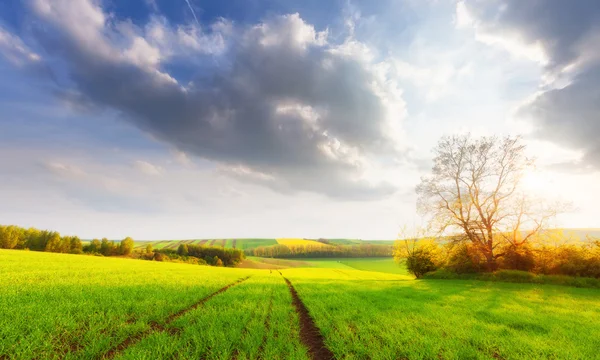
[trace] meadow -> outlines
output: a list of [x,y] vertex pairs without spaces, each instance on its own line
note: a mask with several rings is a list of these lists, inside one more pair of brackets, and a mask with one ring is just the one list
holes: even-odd
[[[269,268],[273,269],[296,268],[318,268],[341,269],[348,269],[370,271],[404,275],[410,275],[404,266],[399,266],[392,257],[380,258],[305,258],[294,260],[270,258],[248,257],[248,268]],[[251,266],[255,264],[259,264],[259,266]]]
[[[522,284],[460,280],[416,280],[409,275],[359,270],[355,268],[387,268],[386,262],[367,264],[378,259],[308,260],[314,266],[272,270],[226,268],[114,258],[8,250],[0,251],[0,358],[18,359],[33,358],[109,358],[138,359],[142,358],[267,359],[279,358],[296,359],[324,358],[328,354],[340,359],[433,359],[554,358],[597,359],[600,343],[600,290],[537,284]],[[316,346],[320,341],[324,346],[320,352]],[[319,330],[310,333],[311,325]]]

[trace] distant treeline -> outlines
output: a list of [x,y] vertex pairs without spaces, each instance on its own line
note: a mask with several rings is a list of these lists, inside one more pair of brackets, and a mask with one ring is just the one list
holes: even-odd
[[260,247],[245,250],[246,255],[262,257],[283,258],[336,258],[359,257],[391,257],[393,254],[393,245],[387,245],[360,244],[362,245],[332,245],[328,246],[302,245],[276,245],[265,247]]
[[41,230],[34,228],[24,228],[12,225],[4,226],[0,225],[0,248],[7,249],[26,249],[36,251],[77,254],[86,253],[92,253],[101,254],[105,256],[129,255],[133,252],[134,242],[130,237],[124,239],[118,243],[104,238],[102,240],[94,239],[89,244],[84,246],[79,237],[75,236],[61,236],[59,232],[46,230]]
[[199,263],[204,263],[215,266],[226,266],[231,267],[235,266],[244,259],[244,253],[242,250],[236,249],[188,244],[181,244],[177,250],[169,249],[165,249],[157,250],[157,252],[167,256],[171,259],[175,259],[187,261],[192,257],[201,260]]
[[153,250],[151,243],[139,252],[134,252],[134,240],[128,237],[118,242],[105,239],[94,239],[84,245],[78,236],[61,236],[59,232],[32,228],[28,229],[12,225],[4,226],[0,224],[0,248],[7,249],[19,249],[60,253],[83,254],[89,254],[107,256],[126,256],[145,260],[168,261],[184,262],[204,265],[223,266],[236,266],[244,257],[243,250],[217,247],[194,245],[189,244],[181,245],[178,250],[160,249]]

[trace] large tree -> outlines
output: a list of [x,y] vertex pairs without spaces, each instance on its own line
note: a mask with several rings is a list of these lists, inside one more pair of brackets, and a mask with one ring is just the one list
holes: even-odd
[[522,246],[547,225],[549,220],[556,215],[556,207],[550,207],[528,196],[522,189],[522,180],[528,171],[533,168],[534,162],[525,155],[525,147],[520,137],[487,137],[475,138],[468,135],[442,137],[434,150],[434,163],[431,174],[423,177],[417,188],[419,213],[429,216],[432,226],[441,233],[450,234],[453,241],[467,242],[485,258],[488,271],[497,269],[497,259],[505,254],[499,249],[502,244],[517,247]]

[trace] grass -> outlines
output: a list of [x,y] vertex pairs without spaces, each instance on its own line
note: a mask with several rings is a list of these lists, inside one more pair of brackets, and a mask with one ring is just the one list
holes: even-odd
[[[271,268],[275,269],[290,268],[319,268],[342,269],[350,269],[379,272],[402,275],[409,275],[405,267],[395,262],[393,258],[311,258],[289,259],[262,258],[260,257],[248,257],[250,263],[243,267],[256,268]],[[273,266],[262,266],[262,264],[271,265]],[[252,264],[260,264],[255,266]]]
[[553,358],[586,359],[597,358],[600,345],[600,293],[594,289],[581,289],[529,284],[490,283],[476,281],[424,280],[402,281],[400,276],[388,275],[378,281],[366,281],[362,271],[344,271],[324,274],[322,269],[286,269],[281,272],[292,281],[326,339],[326,344],[338,358],[398,359],[402,358],[417,359],[429,358],[458,359],[525,358],[530,359]]
[[[293,309],[290,305],[291,299],[287,288],[278,273],[270,273],[260,277],[256,276],[224,293],[175,321],[169,329],[178,329],[176,336],[168,333],[170,331],[156,332],[128,349],[118,358],[127,359],[154,358],[165,358],[242,359],[257,358],[259,354],[268,359],[280,358],[293,359],[308,359],[306,350],[300,342],[298,334],[298,322]],[[266,316],[270,314],[268,322],[269,330],[265,331]]]
[[0,357],[11,354],[17,358],[53,358],[67,353],[73,349],[80,349],[81,356],[92,357],[102,353],[129,335],[147,328],[151,322],[158,321],[177,311],[190,305],[199,299],[249,273],[249,270],[225,269],[168,263],[74,255],[2,250],[0,254],[0,308],[6,310],[0,318]]
[[409,275],[405,267],[400,265],[393,260],[395,259],[391,258],[342,258],[320,259],[311,259],[303,260],[320,267],[333,267],[331,266],[326,266],[330,264],[340,268],[349,268],[359,270],[380,272],[403,275]]
[[[114,356],[125,359],[156,358],[247,359],[266,358],[309,359],[308,350],[301,341],[298,316],[283,277],[275,270],[237,269],[88,256],[0,250],[0,308],[4,310],[0,322],[0,358],[41,358],[48,359],[98,358],[130,339]],[[424,359],[560,358],[579,359],[596,359],[600,341],[600,290],[537,284],[486,282],[471,280],[415,280],[408,275],[358,270],[350,266],[386,269],[385,263],[362,259],[346,262],[302,259],[315,267],[279,269],[292,283],[324,338],[325,345],[340,359]],[[217,290],[247,276],[251,278],[215,295],[196,307],[191,306]]]

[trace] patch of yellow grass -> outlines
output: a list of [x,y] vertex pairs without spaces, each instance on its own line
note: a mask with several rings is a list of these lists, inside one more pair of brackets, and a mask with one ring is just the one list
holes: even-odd
[[306,246],[325,247],[329,247],[332,245],[324,244],[323,243],[313,240],[308,240],[297,238],[280,238],[276,239],[277,243],[288,246]]

